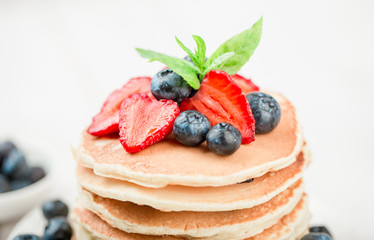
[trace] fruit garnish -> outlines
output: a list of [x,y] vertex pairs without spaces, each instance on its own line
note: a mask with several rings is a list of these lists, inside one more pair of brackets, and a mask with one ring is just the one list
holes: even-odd
[[23,234],[21,235],[17,235],[17,236],[12,239],[14,240],[42,240],[42,238],[36,235],[32,234]]
[[43,239],[46,240],[57,240],[55,239],[64,240],[70,240],[73,234],[73,231],[67,218],[62,216],[58,216],[53,218],[49,220],[47,225],[45,228]]
[[65,203],[60,200],[51,200],[53,201],[49,201],[43,204],[42,209],[43,214],[45,218],[49,220],[50,219],[54,217],[60,216],[67,217],[69,212],[69,207]]
[[309,232],[312,233],[324,233],[328,235],[332,238],[332,234],[330,232],[327,228],[328,227],[322,226],[313,226],[309,228]]
[[273,97],[268,94],[260,92],[253,92],[246,95],[246,97],[252,110],[253,115],[255,119],[255,132],[260,134],[265,133],[272,131],[278,124],[280,120],[281,116],[281,110],[279,105],[277,101]]
[[239,130],[232,125],[227,123],[218,123],[211,128],[208,133],[206,137],[207,145],[210,150],[215,153],[221,155],[230,155],[236,151],[240,146],[242,142],[242,136]]
[[157,100],[164,99],[170,99],[176,102],[180,102],[185,99],[191,94],[192,88],[186,83],[182,77],[171,70],[171,69],[167,68],[160,71],[152,78],[151,85],[151,91],[153,95]]
[[8,180],[7,177],[2,174],[0,174],[0,193],[8,192],[10,189],[10,185]]
[[151,77],[138,77],[131,79],[121,88],[113,92],[109,95],[101,109],[100,113],[94,116],[91,124],[87,131],[92,135],[97,136],[103,136],[115,133],[118,133],[119,113],[120,107],[124,99],[133,94],[138,93],[146,93],[151,96],[152,96],[150,87],[151,83]]
[[161,101],[152,100],[147,94],[141,93],[137,93],[125,99],[122,104],[120,110],[119,119],[120,141],[126,151],[130,153],[138,152],[151,145],[163,139],[171,133],[175,119],[179,115],[180,111],[177,103],[171,100],[159,100]]
[[332,240],[332,239],[328,234],[322,233],[310,233],[306,235],[301,238],[301,240]]
[[1,173],[5,175],[9,180],[17,180],[26,179],[28,175],[28,172],[29,168],[24,156],[23,153],[16,148],[13,148],[8,154],[5,159],[2,166]]
[[255,122],[249,105],[247,100],[242,92],[241,88],[232,80],[230,75],[222,71],[212,70],[205,78],[201,85],[201,87],[194,97],[184,100],[181,104],[180,108],[182,112],[188,110],[196,110],[204,114],[210,121],[212,125],[222,122],[230,123],[240,131],[242,136],[242,143],[249,143],[254,141],[255,127]]
[[206,136],[211,126],[210,122],[207,117],[203,114],[197,111],[189,110],[190,111],[185,111],[180,114],[176,119],[174,123],[173,129],[173,133],[178,142],[188,146],[196,146],[200,144],[205,141]]
[[244,77],[238,74],[235,74],[231,76],[234,81],[240,86],[244,94],[247,94],[251,92],[258,91],[259,91],[259,87],[253,83],[251,79],[247,78]]
[[217,50],[206,60],[206,45],[203,39],[199,36],[193,35],[197,48],[194,52],[187,47],[177,38],[175,39],[179,45],[188,55],[191,61],[169,56],[165,54],[149,50],[139,48],[135,48],[141,56],[150,60],[151,61],[159,61],[166,65],[172,70],[183,78],[190,86],[196,90],[200,88],[200,85],[206,74],[212,70],[221,70],[226,72],[231,75],[235,75],[249,59],[259,44],[262,32],[262,16],[252,27],[234,36],[219,46]]

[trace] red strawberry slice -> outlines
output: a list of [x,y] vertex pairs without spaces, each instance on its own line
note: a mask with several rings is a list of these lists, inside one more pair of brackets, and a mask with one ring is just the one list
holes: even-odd
[[248,102],[241,89],[231,78],[226,72],[213,70],[207,74],[198,91],[194,97],[187,99],[182,102],[180,107],[181,111],[194,109],[206,115],[211,122],[212,126],[218,123],[223,122],[229,123],[235,126],[242,133],[242,143],[249,143],[254,141],[255,127],[255,121]]
[[91,124],[87,132],[95,136],[103,136],[108,135],[114,133],[118,133],[119,113],[120,107],[124,99],[131,95],[135,93],[146,93],[153,97],[150,89],[151,79],[150,77],[138,77],[130,79],[121,89],[116,90],[109,95],[101,109],[100,113],[94,116]]
[[251,92],[258,91],[259,91],[259,87],[253,83],[251,79],[250,78],[246,78],[238,74],[234,74],[236,75],[231,76],[234,81],[240,86],[244,94],[247,94]]
[[160,141],[166,137],[171,133],[175,119],[179,115],[180,111],[177,103],[171,100],[161,100],[159,101],[153,100],[147,95],[143,93],[137,93],[124,100],[121,106],[119,118],[120,141],[126,151],[130,153],[138,152],[159,141]]

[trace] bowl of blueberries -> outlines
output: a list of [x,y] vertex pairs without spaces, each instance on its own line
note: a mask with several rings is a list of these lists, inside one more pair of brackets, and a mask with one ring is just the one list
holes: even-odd
[[51,174],[53,163],[53,158],[48,157],[43,151],[38,151],[36,147],[30,148],[24,148],[19,146],[34,146],[33,144],[21,145],[17,146],[12,141],[0,141],[0,222],[11,220],[21,216],[41,201],[53,183],[53,174]]

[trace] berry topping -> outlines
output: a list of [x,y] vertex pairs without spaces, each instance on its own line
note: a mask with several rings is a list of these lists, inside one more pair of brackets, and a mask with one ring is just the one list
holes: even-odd
[[2,165],[4,160],[8,154],[12,149],[16,148],[16,147],[13,143],[9,141],[5,141],[5,142],[0,143],[0,169]]
[[27,179],[16,179],[18,180],[14,180],[10,182],[10,185],[11,191],[17,190],[28,186],[31,185],[31,181]]
[[206,137],[207,145],[210,150],[215,153],[221,155],[229,155],[233,153],[240,147],[242,140],[242,136],[239,130],[232,125],[228,123],[218,123],[211,128]]
[[328,235],[332,238],[332,235],[328,229],[324,226],[312,226],[314,227],[310,227],[309,231],[312,233],[324,233]]
[[43,240],[70,240],[72,236],[72,229],[69,223],[65,217],[56,217],[49,220],[48,224],[45,229],[44,236]]
[[227,73],[220,71],[212,70],[204,79],[199,90],[194,97],[184,100],[181,104],[181,111],[190,110],[196,110],[208,117],[212,125],[222,122],[226,122],[231,124],[237,128],[241,133],[243,139],[241,143],[249,143],[254,141],[255,123],[250,107],[241,89],[231,78]]
[[123,101],[121,106],[119,119],[120,141],[126,151],[130,153],[138,152],[147,147],[163,139],[171,133],[175,119],[179,115],[180,111],[178,105],[171,100],[162,100],[158,101],[152,100],[147,94],[139,93],[131,96]]
[[150,88],[151,78],[149,77],[139,77],[130,79],[121,89],[116,90],[109,95],[101,109],[100,113],[94,116],[92,123],[88,129],[88,133],[95,136],[103,136],[108,135],[114,133],[118,133],[119,113],[120,106],[124,99],[135,93],[146,93],[151,96]]
[[301,240],[332,240],[332,238],[328,235],[324,233],[310,233],[301,238]]
[[39,167],[31,167],[29,170],[29,180],[33,183],[34,183],[40,180],[46,176],[46,174],[43,168]]
[[0,174],[0,193],[3,193],[9,191],[10,189],[9,181],[8,180],[4,175]]
[[258,91],[259,91],[259,87],[254,84],[250,78],[245,78],[242,76],[238,74],[236,74],[231,76],[234,81],[239,85],[242,90],[244,94],[247,94],[251,92]]
[[206,136],[211,126],[210,122],[206,116],[199,112],[194,110],[188,110],[190,111],[185,111],[180,114],[176,119],[174,123],[173,130],[174,135],[177,140],[181,143],[188,146],[195,146],[200,144],[205,141]]
[[2,173],[6,176],[11,180],[18,179],[23,179],[27,177],[28,175],[28,167],[24,156],[18,149],[14,148],[7,154],[7,155],[5,159],[4,160],[2,167]]
[[48,220],[54,217],[60,216],[67,217],[69,210],[68,206],[63,202],[59,200],[53,200],[55,201],[50,201],[43,204],[42,208],[43,214],[45,217]]
[[256,133],[267,133],[273,130],[278,124],[280,120],[281,116],[281,110],[279,105],[277,101],[271,96],[265,93],[259,92],[252,92],[254,93],[247,94],[246,97],[252,110],[255,120],[256,124],[255,125],[255,129]]
[[182,77],[168,68],[163,70],[162,70],[155,75],[152,79],[151,84],[151,91],[153,95],[157,100],[164,99],[168,99],[172,100],[176,102],[180,102],[190,96],[192,89],[188,84]]
[[24,234],[26,235],[19,235],[12,239],[15,240],[42,240],[42,238],[38,236],[29,234]]

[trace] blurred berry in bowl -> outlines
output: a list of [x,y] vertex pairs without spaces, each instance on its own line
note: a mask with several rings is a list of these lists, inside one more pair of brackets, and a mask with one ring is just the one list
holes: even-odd
[[[43,149],[34,148],[23,148],[24,145],[17,146],[16,144],[10,141],[0,141],[0,213],[0,222],[16,218],[25,213],[39,202],[50,186],[52,182],[49,174],[52,168],[52,159],[43,154]],[[30,146],[29,144],[25,144],[25,146]]]
[[[36,166],[30,167],[28,164],[24,155],[15,145],[15,144],[9,141],[0,143],[0,166],[1,164],[0,173],[0,193],[17,190],[30,185],[40,180],[46,176],[44,169],[40,166]],[[8,187],[5,186],[8,185]]]

